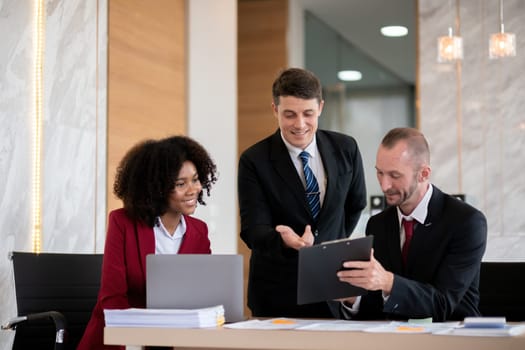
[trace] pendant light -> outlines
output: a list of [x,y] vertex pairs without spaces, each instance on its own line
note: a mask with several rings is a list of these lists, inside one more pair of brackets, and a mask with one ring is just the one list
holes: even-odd
[[504,29],[503,16],[503,0],[499,0],[499,20],[500,32],[491,34],[489,41],[489,59],[496,59],[506,57],[512,57],[516,56],[516,37],[514,33],[506,33]]

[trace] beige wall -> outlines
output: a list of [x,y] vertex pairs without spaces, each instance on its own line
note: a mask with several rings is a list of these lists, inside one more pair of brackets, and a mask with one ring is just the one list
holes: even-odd
[[210,193],[205,206],[199,206],[193,215],[207,223],[212,252],[216,254],[229,254],[236,253],[238,249],[237,208],[236,190],[237,186],[237,18],[237,0],[199,0],[187,2],[187,92],[188,99],[187,110],[187,134],[202,144],[216,163],[219,176]]

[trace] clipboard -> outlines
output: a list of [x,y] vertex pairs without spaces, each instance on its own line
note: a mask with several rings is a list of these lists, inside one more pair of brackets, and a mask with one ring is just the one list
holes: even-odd
[[369,261],[373,242],[373,235],[360,238],[352,239],[344,239],[327,242],[309,247],[299,249],[298,270],[297,305],[299,305],[325,301],[366,294],[366,290],[340,281],[336,275],[337,271],[341,270],[343,262],[351,260]]

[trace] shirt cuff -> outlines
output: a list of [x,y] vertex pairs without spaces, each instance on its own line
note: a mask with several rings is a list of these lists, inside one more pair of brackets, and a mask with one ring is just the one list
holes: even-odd
[[349,306],[343,302],[341,302],[342,305],[344,310],[348,312],[353,316],[354,316],[358,313],[360,304],[361,296],[357,296],[356,300],[355,301],[352,306]]
[[388,300],[390,296],[391,295],[385,295],[384,291],[383,293],[382,291],[383,304],[387,304],[386,303]]

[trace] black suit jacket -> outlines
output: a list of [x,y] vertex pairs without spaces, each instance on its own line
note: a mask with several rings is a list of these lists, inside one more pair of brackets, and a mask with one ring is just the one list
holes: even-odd
[[352,137],[334,132],[318,130],[316,134],[317,146],[321,155],[327,178],[326,194],[316,222],[311,215],[305,196],[305,189],[278,130],[277,132],[246,150],[240,157],[238,173],[238,192],[241,222],[241,237],[248,247],[252,250],[248,286],[248,304],[254,316],[265,317],[331,317],[326,303],[297,306],[297,271],[298,255],[296,250],[285,247],[279,233],[274,229],[278,225],[289,225],[297,234],[302,234],[307,224],[311,224],[316,244],[324,241],[348,237],[352,232],[366,203],[366,193],[361,156],[356,142]]
[[386,270],[394,273],[394,282],[390,296],[384,306],[381,292],[371,292],[362,298],[358,317],[366,319],[400,319],[433,317],[433,321],[462,320],[468,316],[479,316],[479,281],[481,261],[486,247],[487,227],[485,216],[479,211],[466,203],[444,193],[434,186],[425,224],[416,224],[408,255],[407,268],[403,269],[400,247],[399,223],[396,207],[390,207],[369,219],[366,231],[366,235],[374,235],[374,256]]

